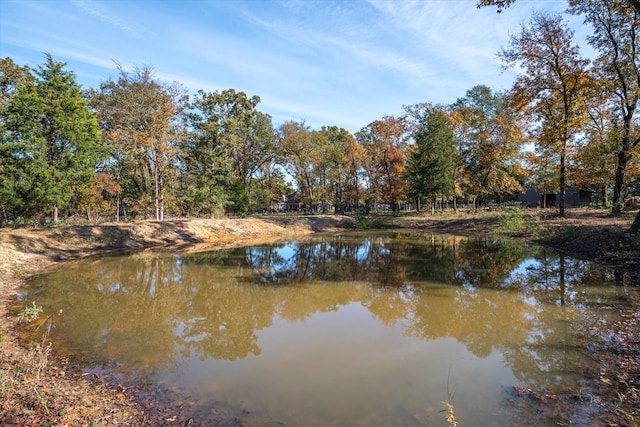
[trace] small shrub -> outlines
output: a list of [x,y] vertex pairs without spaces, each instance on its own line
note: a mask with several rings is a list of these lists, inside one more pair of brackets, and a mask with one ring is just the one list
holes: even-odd
[[584,230],[584,226],[567,226],[558,231],[555,236],[554,240],[557,242],[567,242],[575,239],[582,234]]
[[368,217],[363,213],[359,212],[356,217],[357,223],[359,228],[361,228],[366,229],[370,227],[370,222]]
[[25,367],[25,371],[34,374],[36,378],[40,378],[41,373],[44,372],[49,363],[49,357],[52,346],[50,342],[45,344],[44,342],[42,343],[36,343],[27,353],[23,358],[23,362]]
[[32,302],[32,305],[26,307],[19,313],[19,317],[20,321],[24,321],[31,322],[38,319],[43,310],[42,306],[36,306],[35,302]]
[[536,235],[540,232],[541,228],[536,218],[529,215],[525,215],[520,209],[513,209],[505,212],[499,219],[500,225],[498,231],[505,234],[516,235],[528,234],[529,235]]

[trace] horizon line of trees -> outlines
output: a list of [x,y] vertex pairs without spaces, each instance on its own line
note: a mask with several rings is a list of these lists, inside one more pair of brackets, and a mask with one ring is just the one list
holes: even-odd
[[[15,64],[10,58],[0,59],[0,224],[7,225],[84,215],[91,221],[106,217],[119,219],[193,215],[203,216],[240,215],[269,210],[274,200],[293,191],[285,176],[291,176],[305,206],[335,207],[336,212],[373,209],[384,203],[397,212],[402,202],[443,208],[461,201],[474,206],[514,199],[525,187],[559,192],[559,214],[565,214],[564,192],[570,184],[594,190],[606,206],[611,193],[612,214],[620,215],[626,194],[640,194],[640,126],[635,112],[640,94],[640,71],[637,40],[640,13],[625,0],[571,0],[569,12],[582,15],[595,31],[588,41],[600,54],[593,62],[583,58],[562,15],[536,12],[498,55],[506,66],[522,69],[510,91],[496,92],[481,84],[450,105],[423,103],[403,107],[404,115],[381,117],[354,134],[333,125],[312,129],[303,121],[288,121],[275,128],[269,115],[257,110],[261,98],[231,89],[210,93],[201,90],[189,96],[180,85],[158,82],[149,66],[126,70],[117,64],[118,75],[87,91],[78,85],[73,73],[47,53],[43,64],[35,68]],[[640,212],[634,225],[640,227]]]

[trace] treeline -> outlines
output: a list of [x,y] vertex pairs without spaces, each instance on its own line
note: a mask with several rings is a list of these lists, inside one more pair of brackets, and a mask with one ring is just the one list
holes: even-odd
[[564,191],[570,184],[594,190],[604,205],[611,199],[612,213],[619,214],[626,195],[640,192],[640,136],[636,109],[640,92],[640,72],[637,41],[640,14],[624,0],[575,1],[571,13],[582,14],[595,30],[589,41],[600,55],[592,62],[582,58],[562,15],[536,14],[499,54],[506,65],[524,70],[509,92],[495,92],[485,86],[475,86],[450,106],[425,103],[403,107],[402,116],[376,119],[354,134],[332,125],[313,130],[303,122],[290,121],[274,127],[270,116],[258,110],[260,98],[230,89],[219,92],[187,94],[181,86],[158,81],[149,67],[118,69],[117,77],[85,91],[77,84],[74,74],[48,55],[38,68],[16,65],[11,58],[0,59],[0,223],[6,224],[42,223],[80,215],[90,220],[146,218],[193,215],[202,216],[241,215],[269,210],[275,201],[294,191],[285,176],[292,177],[304,209],[328,210],[331,205],[338,212],[375,209],[383,203],[396,210],[407,201],[434,208],[461,203],[474,205],[513,200],[526,187],[560,192],[559,209],[564,214]]

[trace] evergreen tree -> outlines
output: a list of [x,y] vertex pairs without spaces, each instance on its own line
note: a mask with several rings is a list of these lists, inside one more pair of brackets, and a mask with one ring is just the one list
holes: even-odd
[[408,162],[407,175],[410,195],[418,200],[430,200],[433,209],[438,198],[443,202],[454,196],[454,172],[456,164],[456,143],[451,123],[447,114],[442,107],[427,107],[420,115],[415,117],[414,135],[415,145]]
[[[103,159],[105,154],[96,117],[81,94],[81,87],[76,83],[74,74],[64,68],[66,64],[54,61],[51,55],[47,53],[45,63],[34,71],[33,82],[26,78],[20,82],[2,113],[0,140],[1,147],[0,156],[2,196],[11,198],[12,216],[37,217],[45,213],[50,213],[54,222],[58,221],[59,211],[67,207],[77,191],[90,184],[97,164]],[[5,220],[10,217],[5,211]]]

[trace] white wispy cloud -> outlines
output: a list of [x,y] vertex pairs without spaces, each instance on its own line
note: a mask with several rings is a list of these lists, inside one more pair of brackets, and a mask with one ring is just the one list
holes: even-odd
[[500,42],[506,37],[505,26],[501,26],[495,19],[489,19],[487,15],[489,11],[479,11],[469,2],[456,1],[444,2],[393,2],[372,0],[370,3],[378,9],[392,28],[390,32],[404,34],[405,38],[411,41],[411,47],[422,52],[422,58],[445,69],[450,65],[471,73],[476,72],[479,68],[486,67],[487,59],[494,58]]
[[106,11],[103,6],[106,3],[89,0],[72,0],[73,4],[82,11],[86,13],[94,16],[129,35],[130,36],[139,39],[141,38],[141,33],[132,26],[113,16]]
[[23,1],[1,0],[3,12],[0,16],[0,54],[9,56],[16,55],[31,65],[41,64],[43,51],[77,66],[76,75],[88,76],[91,85],[96,85],[96,77],[116,74],[114,60],[127,69],[142,65],[151,65],[159,79],[168,83],[179,82],[191,92],[201,89],[210,92],[231,88],[262,97],[261,109],[272,115],[276,124],[291,119],[305,119],[314,126],[335,124],[354,131],[385,115],[396,115],[402,112],[402,106],[420,102],[453,102],[474,85],[485,84],[496,90],[510,87],[514,74],[513,70],[503,74],[497,52],[528,18],[533,7],[561,9],[565,3],[554,0],[520,1],[499,16],[493,8],[477,10],[474,0],[389,0],[191,1],[181,2],[167,1],[37,0]]
[[100,50],[78,39],[70,38],[58,33],[47,31],[42,28],[34,28],[28,36],[15,37],[11,36],[4,38],[3,42],[9,44],[23,48],[43,53],[49,53],[54,57],[62,57],[79,61],[90,65],[107,68],[113,68],[113,63],[108,52]]

